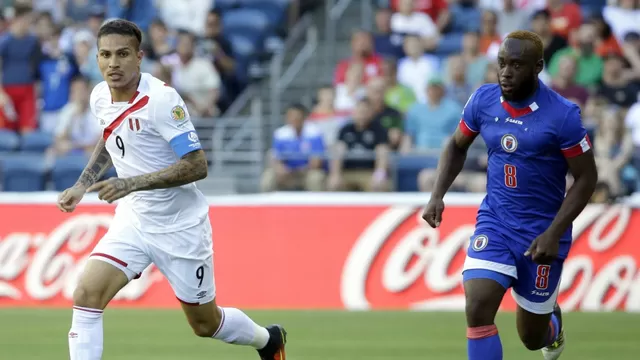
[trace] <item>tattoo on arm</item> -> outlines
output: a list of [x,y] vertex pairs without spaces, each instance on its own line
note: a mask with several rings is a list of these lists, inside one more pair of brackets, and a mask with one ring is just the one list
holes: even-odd
[[126,179],[128,187],[133,191],[160,189],[175,187],[191,183],[206,178],[207,174],[207,161],[204,151],[200,150],[186,154],[178,162],[162,170]]
[[97,182],[100,178],[112,165],[112,160],[106,148],[104,139],[100,139],[94,150],[90,159],[87,165],[77,181],[75,186],[81,186],[87,188]]

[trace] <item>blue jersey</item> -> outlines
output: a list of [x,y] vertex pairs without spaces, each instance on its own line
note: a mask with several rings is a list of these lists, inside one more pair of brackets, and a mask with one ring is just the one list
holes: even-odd
[[[502,98],[499,84],[488,84],[480,87],[470,98],[464,108],[460,128],[466,136],[482,135],[488,149],[487,194],[479,209],[477,217],[477,228],[493,229],[500,232],[505,238],[518,242],[528,247],[532,241],[549,227],[564,200],[568,167],[566,158],[576,156],[588,151],[591,147],[586,130],[582,124],[579,107],[556,93],[540,82],[538,92],[523,104],[512,104]],[[559,257],[566,258],[571,244],[571,227],[562,235]]]

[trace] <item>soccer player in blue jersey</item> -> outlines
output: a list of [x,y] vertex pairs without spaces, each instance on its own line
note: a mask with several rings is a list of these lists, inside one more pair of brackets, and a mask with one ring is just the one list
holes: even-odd
[[[597,171],[589,139],[581,121],[579,108],[544,85],[537,77],[544,67],[542,41],[536,34],[526,31],[518,31],[508,34],[498,53],[499,84],[488,84],[481,87],[472,95],[465,106],[459,127],[443,151],[439,162],[436,183],[423,217],[434,229],[443,221],[444,195],[463,167],[467,150],[477,135],[482,136],[488,148],[487,194],[478,211],[476,227],[469,246],[463,272],[463,279],[466,302],[468,360],[499,360],[503,358],[502,347],[494,319],[506,290],[512,287],[512,295],[517,303],[517,329],[522,342],[530,350],[541,350],[545,360],[559,359],[565,345],[564,331],[560,307],[556,304],[563,264],[571,245],[572,222],[585,207],[594,191],[597,179]],[[565,177],[569,170],[576,180],[565,196]]]

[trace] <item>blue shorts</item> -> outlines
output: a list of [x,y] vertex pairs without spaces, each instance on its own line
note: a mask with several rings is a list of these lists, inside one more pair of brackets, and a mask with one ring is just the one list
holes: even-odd
[[489,231],[485,229],[476,229],[469,246],[463,270],[463,281],[480,278],[495,280],[506,288],[512,287],[512,295],[517,304],[526,311],[537,314],[552,314],[557,298],[564,259],[556,259],[551,265],[541,265],[534,263],[530,256],[523,255],[529,248],[517,242],[513,241],[494,231]]

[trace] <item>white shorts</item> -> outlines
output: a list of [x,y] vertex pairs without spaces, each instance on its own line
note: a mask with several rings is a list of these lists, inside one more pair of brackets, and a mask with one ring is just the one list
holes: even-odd
[[179,231],[167,233],[149,233],[140,231],[126,219],[126,215],[116,213],[109,230],[96,246],[90,256],[94,259],[98,259],[109,263],[123,271],[129,280],[136,279],[152,263],[156,266],[169,282],[178,300],[184,304],[197,305],[208,303],[215,298],[215,282],[213,268],[213,259],[211,226],[208,218],[198,225]]

